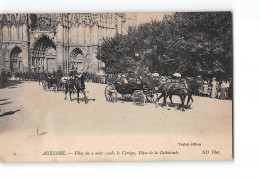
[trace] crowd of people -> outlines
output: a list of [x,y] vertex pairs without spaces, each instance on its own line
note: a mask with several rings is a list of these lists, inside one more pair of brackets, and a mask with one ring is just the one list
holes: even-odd
[[233,87],[232,79],[231,78],[227,79],[225,79],[217,81],[215,77],[213,77],[212,80],[203,80],[203,84],[202,88],[201,93],[203,96],[208,96],[212,98],[216,98],[224,100],[225,99],[232,99],[232,95]]
[[[214,77],[211,79],[204,79],[200,76],[198,76],[199,82],[201,83],[201,87],[195,95],[214,98],[225,100],[223,99],[232,99],[233,85],[232,78],[218,80]],[[12,76],[17,80],[36,81],[41,80],[45,77],[54,78],[58,81],[64,76],[74,76],[84,72],[83,70],[79,71],[79,72],[75,69],[71,69],[70,73],[64,73],[59,66],[59,68],[57,71],[53,69],[52,72],[46,71],[38,71],[40,70],[31,71],[17,72],[13,73],[2,70],[1,76],[5,76],[10,79]],[[116,82],[125,83],[131,82],[137,78],[136,74],[113,74],[97,75],[99,74],[85,72],[86,73],[86,77],[85,81],[88,82],[104,84]],[[150,73],[146,75],[150,77],[161,83],[171,82],[177,78],[182,78],[180,74],[176,73],[170,76],[161,76],[157,73]],[[190,77],[185,77],[188,78]]]
[[[201,85],[200,86],[197,93],[195,93],[195,95],[200,96],[213,98],[225,100],[223,99],[232,99],[233,86],[232,79],[233,78],[228,78],[221,80],[217,80],[215,76],[211,79],[207,78],[207,79],[202,78],[201,76],[197,76],[196,78]],[[126,84],[131,83],[136,76],[135,74],[119,74],[115,75],[109,74],[111,75],[106,75],[106,82],[111,82],[115,81],[120,84]],[[174,75],[168,76],[161,76],[157,73],[148,73],[147,76],[152,78],[156,81],[158,81],[158,84],[167,83],[172,82],[177,79],[182,79],[181,74],[177,73],[172,74]],[[184,77],[187,79],[191,79],[193,77]]]
[[[10,80],[10,79],[14,78],[13,79],[21,81],[35,81],[42,80],[42,78],[46,77],[53,78],[57,78],[59,79],[64,76],[70,76],[71,73],[73,73],[77,75],[83,73],[83,70],[79,71],[73,69],[68,73],[64,73],[60,68],[56,71],[54,68],[51,72],[46,70],[46,71],[35,70],[33,71],[14,72],[7,72],[3,69],[1,72],[1,76],[6,77]],[[108,76],[106,75],[100,75],[93,73],[85,72],[87,73],[86,77],[86,81],[89,82],[105,84],[107,83],[106,77]]]

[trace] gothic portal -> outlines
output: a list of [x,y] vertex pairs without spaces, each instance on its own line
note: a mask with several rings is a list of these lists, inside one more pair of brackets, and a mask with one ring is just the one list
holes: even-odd
[[0,37],[1,41],[0,48],[0,67],[12,72],[30,71],[39,70],[45,70],[49,71],[56,70],[60,67],[67,73],[73,66],[79,70],[84,69],[94,73],[99,73],[101,68],[104,64],[96,58],[97,49],[101,44],[104,38],[109,38],[113,37],[117,34],[125,34],[127,27],[125,27],[126,18],[124,13],[62,13],[58,14],[0,14]]

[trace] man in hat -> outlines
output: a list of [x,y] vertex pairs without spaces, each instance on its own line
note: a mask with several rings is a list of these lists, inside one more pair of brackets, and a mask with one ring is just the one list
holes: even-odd
[[121,74],[118,74],[116,78],[116,83],[121,84],[121,80],[122,82],[121,78],[122,78]]
[[6,77],[7,75],[5,69],[2,69],[1,76],[2,77]]
[[179,73],[174,73],[173,75],[175,79],[180,79],[181,78],[181,74]]
[[57,71],[57,83],[59,84],[61,79],[63,76],[63,70],[62,72],[61,67],[59,67],[59,69]]
[[6,69],[2,69],[2,71],[0,77],[0,82],[1,82],[3,87],[4,87],[6,82],[7,82],[7,74],[5,70]]
[[168,76],[167,78],[167,82],[178,82],[181,78],[181,74],[179,73],[176,73],[172,74],[172,76]]
[[52,72],[52,77],[55,78],[56,78],[57,75],[55,69],[53,69]]

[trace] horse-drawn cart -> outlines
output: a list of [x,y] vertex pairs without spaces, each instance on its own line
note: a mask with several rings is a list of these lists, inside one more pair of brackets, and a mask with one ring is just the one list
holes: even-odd
[[58,91],[63,91],[64,89],[64,84],[60,81],[62,80],[57,80],[57,78],[55,77],[45,77],[42,81],[42,85],[44,90],[48,90],[47,89],[57,92]]
[[158,83],[155,82],[155,80],[148,76],[144,74],[140,74],[133,77],[127,77],[123,75],[119,77],[113,82],[108,84],[105,89],[105,96],[107,101],[112,102],[117,102],[118,97],[118,93],[122,95],[122,97],[126,98],[126,96],[130,96],[135,104],[141,106],[145,104],[143,103],[150,102],[155,102],[158,96],[157,91],[158,93]]
[[51,89],[52,88],[55,92],[57,88],[57,80],[55,78],[49,77],[45,77],[47,78],[43,79],[42,84],[44,90]]

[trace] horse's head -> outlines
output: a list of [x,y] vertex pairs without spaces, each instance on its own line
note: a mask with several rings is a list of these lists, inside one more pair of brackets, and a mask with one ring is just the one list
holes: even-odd
[[84,72],[77,76],[78,78],[78,79],[82,80],[86,80],[85,79],[87,75],[87,72]]
[[191,79],[186,79],[184,80],[187,85],[189,90],[194,93],[199,92],[200,88],[201,90],[201,85],[202,85],[200,80],[199,80],[196,78],[189,78]]

